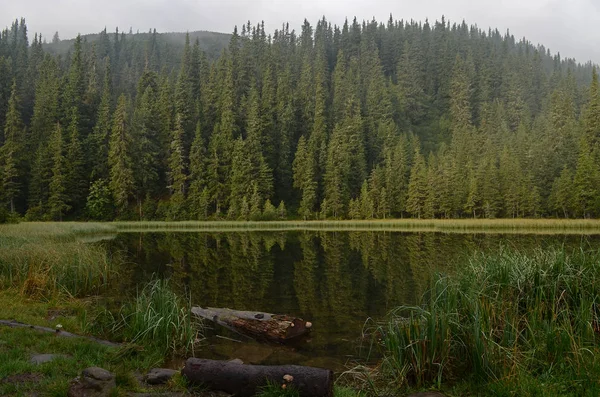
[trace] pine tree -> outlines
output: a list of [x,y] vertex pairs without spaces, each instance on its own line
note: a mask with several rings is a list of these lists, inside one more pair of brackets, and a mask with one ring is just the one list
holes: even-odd
[[594,66],[592,76],[592,82],[590,88],[590,101],[585,110],[584,116],[584,122],[586,138],[590,144],[593,151],[600,151],[600,90],[597,71]]
[[180,219],[186,211],[183,208],[185,200],[187,183],[187,162],[185,157],[183,144],[184,134],[184,121],[182,116],[177,114],[170,149],[168,180],[169,184],[168,188],[171,193],[170,206],[170,218],[174,220]]
[[109,146],[108,162],[110,171],[110,183],[109,183],[118,212],[122,215],[126,212],[129,202],[133,195],[135,185],[134,180],[132,158],[131,153],[132,141],[127,108],[128,106],[126,96],[120,95],[117,106],[114,114]]
[[72,108],[71,120],[69,126],[69,139],[67,147],[65,160],[67,165],[65,176],[65,181],[69,198],[68,202],[71,208],[78,210],[83,205],[83,200],[87,195],[87,191],[88,183],[85,172],[84,156],[79,133],[79,122],[77,108]]
[[565,166],[560,175],[555,181],[553,185],[551,194],[549,199],[550,203],[550,208],[564,218],[569,218],[573,207],[573,196],[572,192],[573,176],[569,168]]
[[599,173],[597,165],[594,162],[590,146],[585,137],[581,139],[580,148],[580,152],[573,182],[574,186],[576,199],[575,210],[581,217],[588,218],[598,213],[598,201]]
[[188,198],[190,215],[195,219],[206,219],[207,204],[205,194],[207,192],[206,185],[206,170],[207,154],[200,124],[198,122],[194,141],[191,148],[189,159],[189,191]]
[[16,212],[16,201],[20,196],[22,187],[23,157],[22,151],[24,143],[25,128],[22,121],[19,109],[19,99],[17,95],[17,83],[13,82],[10,98],[8,104],[8,108],[5,119],[4,132],[4,141],[2,147],[0,147],[0,161],[2,173],[1,178],[2,198],[4,202],[8,204],[11,213]]
[[415,217],[420,218],[424,215],[424,207],[427,196],[428,189],[427,188],[427,170],[423,156],[421,154],[419,149],[415,149],[414,163],[411,169],[409,185],[408,186],[407,211],[409,213]]
[[91,176],[91,180],[104,179],[108,179],[109,175],[108,158],[108,144],[111,133],[111,82],[110,60],[107,57],[104,61],[106,65],[104,77],[104,82],[101,99],[98,109],[97,120],[92,132],[89,136],[87,145],[88,149],[87,155],[90,160]]
[[69,211],[71,207],[68,203],[69,199],[67,192],[67,180],[66,176],[67,170],[67,162],[63,152],[62,128],[58,122],[50,142],[53,162],[52,171],[52,175],[50,183],[50,192],[48,204],[49,209],[49,213],[52,219],[62,221],[63,216]]

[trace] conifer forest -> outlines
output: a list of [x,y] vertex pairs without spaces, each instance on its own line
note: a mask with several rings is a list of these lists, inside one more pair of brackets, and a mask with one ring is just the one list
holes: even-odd
[[31,220],[226,220],[444,218],[587,218],[600,216],[600,90],[597,72],[592,63],[581,64],[510,34],[440,19],[432,23],[390,19],[386,22],[351,20],[337,27],[324,18],[312,25],[306,20],[298,32],[288,26],[266,33],[263,24],[245,24],[228,36],[197,31],[186,34],[104,32],[61,41],[58,35],[48,42],[36,33],[31,39],[24,19],[17,20],[0,34],[0,197],[3,212]]

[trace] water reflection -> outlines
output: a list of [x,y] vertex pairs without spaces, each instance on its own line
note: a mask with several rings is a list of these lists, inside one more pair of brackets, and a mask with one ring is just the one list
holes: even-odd
[[[597,245],[600,237],[568,235],[511,235],[375,232],[229,232],[215,233],[189,232],[121,234],[111,241],[103,241],[111,252],[125,254],[128,264],[122,273],[123,295],[135,293],[137,285],[146,282],[154,275],[170,278],[180,293],[190,297],[194,305],[290,314],[312,321],[314,326],[310,339],[302,345],[290,348],[260,346],[252,343],[241,344],[221,339],[211,339],[211,343],[200,355],[221,358],[252,356],[246,361],[260,363],[293,363],[341,368],[348,357],[355,357],[362,328],[367,318],[382,319],[389,310],[399,305],[416,303],[418,297],[426,291],[433,272],[460,271],[460,265],[476,251],[493,251],[505,246],[524,250],[561,245],[569,249]],[[223,334],[223,330],[215,329],[215,333]]]

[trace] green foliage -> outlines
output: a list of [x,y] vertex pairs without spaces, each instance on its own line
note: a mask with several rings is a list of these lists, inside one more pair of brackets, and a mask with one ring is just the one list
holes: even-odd
[[63,215],[72,207],[68,204],[67,185],[66,178],[67,166],[64,154],[62,132],[61,125],[57,123],[55,131],[51,139],[51,150],[53,154],[53,160],[52,175],[50,183],[50,194],[48,202],[49,212],[50,216],[56,220],[62,220]]
[[86,209],[89,217],[94,220],[112,220],[114,208],[112,200],[112,194],[107,181],[103,179],[98,179],[91,185],[89,194],[87,198]]
[[96,322],[96,327],[99,331],[132,344],[150,346],[164,353],[172,352],[193,353],[194,347],[201,338],[198,328],[200,324],[195,322],[192,317],[190,304],[182,301],[171,289],[168,282],[163,280],[156,280],[147,284],[138,294],[135,300],[131,303],[124,305],[118,313],[114,315],[107,311],[100,315]]
[[[599,287],[597,254],[580,251],[569,253],[559,250],[537,250],[532,254],[513,251],[503,251],[489,255],[478,254],[457,274],[450,276],[439,276],[418,307],[401,307],[395,310],[388,322],[377,331],[382,337],[381,347],[384,354],[383,370],[386,377],[392,384],[433,385],[439,386],[450,379],[469,377],[486,382],[509,378],[524,371],[530,374],[543,374],[552,372],[554,367],[561,367],[583,379],[595,369],[586,366],[598,353],[596,327],[598,314],[595,302]],[[573,385],[580,381],[572,379]]]
[[108,161],[110,169],[110,188],[113,194],[115,205],[120,213],[124,213],[128,206],[129,202],[134,190],[134,178],[132,166],[131,151],[131,146],[132,142],[127,113],[127,101],[124,95],[120,95],[117,107],[114,114],[113,123],[110,140]]
[[[245,26],[241,35],[170,34],[144,33],[128,35],[106,32],[44,45],[37,34],[30,46],[24,19],[0,34],[0,198],[8,210],[35,219],[82,219],[91,183],[100,179],[108,180],[118,218],[147,218],[148,210],[159,219],[260,219],[265,201],[286,202],[288,215],[308,220],[320,217],[337,219],[437,218],[594,217],[600,215],[594,167],[600,155],[600,91],[597,73],[592,64],[578,64],[493,30],[486,32],[463,24],[388,21],[385,25],[374,20],[334,26],[324,18],[313,27],[306,21],[298,38],[286,28],[268,36],[263,25]],[[63,148],[65,160],[60,173],[67,197],[56,201],[57,184],[55,180],[53,204],[49,204],[56,151],[50,152],[55,125],[64,125]],[[571,181],[559,177],[564,168],[572,171]],[[563,193],[574,192],[568,204]]]
[[[79,229],[76,225],[67,226],[63,229],[54,227],[42,228],[38,230],[33,226],[7,225],[2,232],[4,237],[0,240],[0,282],[5,287],[18,287],[25,296],[48,298],[63,294],[74,297],[79,297],[101,292],[108,284],[114,275],[118,261],[117,257],[110,258],[104,248],[74,240],[69,229]],[[96,226],[88,224],[88,228],[98,231]],[[79,230],[85,232],[85,227]]]

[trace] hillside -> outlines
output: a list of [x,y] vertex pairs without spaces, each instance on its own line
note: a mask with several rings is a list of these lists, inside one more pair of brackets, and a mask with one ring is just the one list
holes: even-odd
[[[200,48],[204,51],[212,58],[216,58],[227,45],[230,38],[229,34],[204,31],[195,31],[187,33],[191,41],[199,40]],[[157,41],[163,46],[174,46],[182,51],[186,40],[186,33],[171,32],[169,33],[157,33]],[[51,54],[60,55],[65,55],[74,48],[75,39],[69,39],[56,42],[45,43],[42,48]],[[126,35],[128,41],[139,42],[145,43],[152,39],[153,33],[150,32],[146,33],[135,33]],[[87,34],[81,36],[82,40],[91,43],[100,41],[103,37],[101,33],[96,34]]]
[[0,42],[0,125],[4,126],[1,143],[2,197],[6,211],[36,219],[272,219],[280,217],[362,219],[400,217],[435,218],[591,217],[600,215],[600,94],[593,64],[582,65],[507,34],[442,20],[431,23],[389,19],[386,23],[353,21],[337,27],[322,19],[314,27],[306,21],[298,34],[285,28],[268,34],[262,25],[246,25],[232,34],[117,34],[104,32],[73,41],[44,46],[35,37],[30,46],[24,20],[3,32]]

